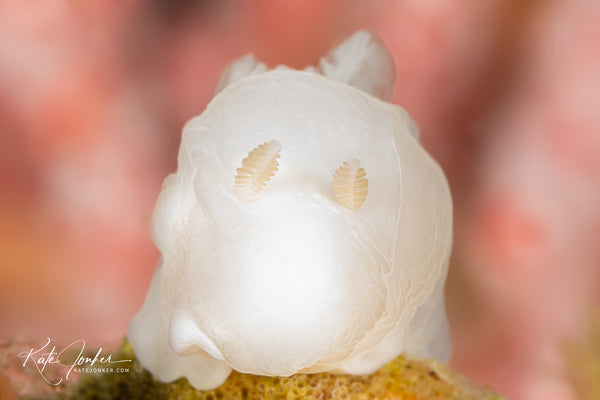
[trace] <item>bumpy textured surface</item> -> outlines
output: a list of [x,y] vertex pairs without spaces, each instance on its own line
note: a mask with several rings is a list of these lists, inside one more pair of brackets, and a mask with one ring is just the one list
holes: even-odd
[[430,399],[456,399],[467,400],[472,399],[497,400],[503,398],[488,388],[476,386],[463,377],[453,373],[442,365],[434,361],[414,361],[399,357],[387,364],[375,374],[366,376],[335,375],[327,373],[310,375],[300,374],[287,378],[276,378],[242,374],[234,371],[224,384],[215,390],[203,391],[194,390],[184,378],[170,384],[157,382],[137,361],[129,344],[125,343],[122,347],[118,358],[129,358],[134,359],[130,374],[87,375],[83,377],[78,384],[68,389],[65,397],[69,399],[133,399],[213,400],[220,399],[395,399],[409,400]]

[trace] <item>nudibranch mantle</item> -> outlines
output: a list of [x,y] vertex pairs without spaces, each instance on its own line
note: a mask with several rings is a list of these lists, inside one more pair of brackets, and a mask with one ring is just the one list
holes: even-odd
[[358,32],[321,61],[320,67],[299,71],[281,67],[269,70],[249,55],[237,61],[223,74],[216,95],[202,114],[189,121],[183,129],[177,172],[166,178],[153,215],[153,238],[162,255],[143,306],[130,322],[128,338],[141,364],[162,382],[185,377],[198,389],[213,389],[225,381],[232,369],[245,373],[274,376],[328,371],[353,374],[370,374],[403,352],[410,357],[448,360],[450,347],[443,292],[452,240],[452,204],[448,186],[442,170],[420,145],[416,126],[404,110],[381,99],[390,95],[395,77],[392,60],[384,46],[368,32]]

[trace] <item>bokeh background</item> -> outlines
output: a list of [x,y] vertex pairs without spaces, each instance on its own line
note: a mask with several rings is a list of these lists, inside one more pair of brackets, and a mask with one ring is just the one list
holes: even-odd
[[423,143],[448,175],[455,203],[455,247],[447,288],[447,299],[454,344],[453,368],[513,399],[596,399],[600,396],[600,329],[593,322],[600,305],[600,2],[592,0],[396,0],[0,0],[0,338],[50,338],[68,343],[80,337],[97,346],[116,346],[125,334],[128,321],[140,307],[159,256],[149,237],[151,214],[163,178],[176,168],[176,155],[183,123],[203,110],[210,99],[222,69],[235,58],[250,52],[272,67],[280,63],[299,68],[309,65],[358,28],[374,29],[391,50],[399,73],[392,101],[408,110],[420,126]]

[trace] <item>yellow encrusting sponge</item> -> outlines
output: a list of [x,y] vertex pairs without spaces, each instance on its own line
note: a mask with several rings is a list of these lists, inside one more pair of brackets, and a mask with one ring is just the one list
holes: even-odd
[[268,399],[291,400],[315,400],[319,399],[342,400],[359,399],[370,400],[427,400],[436,399],[459,400],[501,400],[505,399],[488,387],[477,386],[466,378],[449,370],[445,365],[432,360],[409,360],[400,355],[374,374],[362,376],[340,375],[328,373],[308,374],[297,374],[290,377],[270,377],[244,374],[234,371],[223,385],[216,389],[206,391],[196,390],[184,378],[171,383],[162,383],[155,380],[148,371],[144,370],[136,359],[129,343],[125,342],[116,358],[125,358],[134,360],[126,373],[89,374],[84,376],[75,384],[66,388],[61,398],[83,400],[109,400],[126,398],[132,400],[153,399],[176,400],[213,400],[222,399],[257,400]]

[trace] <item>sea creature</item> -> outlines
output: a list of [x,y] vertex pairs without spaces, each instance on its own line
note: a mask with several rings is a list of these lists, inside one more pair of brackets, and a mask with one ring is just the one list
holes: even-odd
[[171,381],[184,376],[197,389],[212,389],[223,383],[232,370],[259,375],[278,376],[328,371],[358,375],[372,373],[398,355],[447,361],[451,353],[443,292],[452,240],[452,201],[443,171],[419,143],[417,127],[405,110],[386,101],[391,94],[395,78],[394,62],[384,45],[373,34],[360,30],[322,59],[319,66],[300,71],[281,66],[270,70],[250,55],[237,60],[223,73],[215,96],[202,114],[191,119],[183,129],[177,172],[167,176],[153,214],[153,238],[162,255],[143,306],[130,323],[128,337],[139,360],[158,380]]

